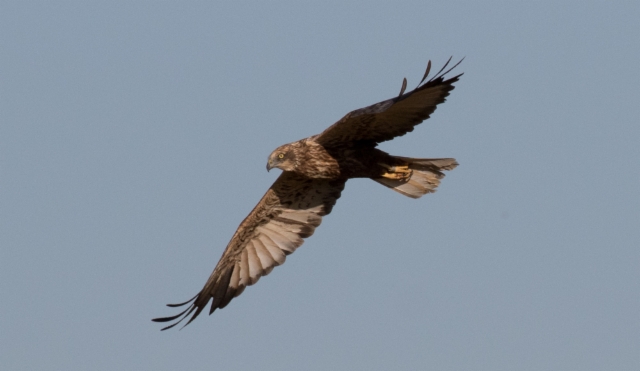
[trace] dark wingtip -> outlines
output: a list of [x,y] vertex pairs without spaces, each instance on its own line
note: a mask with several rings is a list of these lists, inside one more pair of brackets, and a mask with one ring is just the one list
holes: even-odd
[[189,307],[178,314],[173,316],[168,317],[164,317],[156,318],[152,319],[152,321],[157,322],[168,322],[174,320],[178,318],[184,314],[188,311],[194,307],[192,306],[190,307]]
[[401,90],[398,96],[402,96],[405,91],[407,84],[407,79],[405,78],[403,78],[403,82],[402,85]]
[[[448,73],[457,67],[465,58],[464,56],[461,60],[456,63],[456,64],[441,75],[442,76],[446,75]],[[456,78],[462,75],[464,73],[462,73],[456,76],[454,77]]]
[[[181,329],[187,326],[188,325],[201,313],[204,308],[205,307],[198,307],[196,311],[191,317],[186,324],[181,327]],[[179,323],[191,314],[196,307],[194,306],[192,306],[190,311],[178,322],[173,325],[177,325]]]
[[428,63],[426,70],[423,77],[416,88],[418,87],[425,81],[428,76],[430,72],[431,66],[431,60],[429,60]]
[[164,331],[172,328],[178,324],[180,322],[176,322],[178,323],[175,323],[171,325],[165,327],[160,330],[163,331]]
[[171,321],[179,317],[181,314],[178,315],[169,317],[165,317],[153,318],[152,321],[155,322],[161,322],[159,323]]
[[[439,71],[432,77],[428,80],[427,80],[430,71],[431,67],[431,61],[428,62],[428,66],[422,79],[418,85],[414,90],[418,90],[418,89],[427,87],[431,83],[437,82],[441,82],[446,74],[454,69],[465,59],[464,57],[453,66],[445,71],[445,70],[452,60],[453,56],[451,56]],[[462,74],[462,73],[456,76],[447,81],[455,82]],[[422,84],[425,80],[427,81],[423,86]]]
[[[172,328],[180,323],[186,318],[196,309],[196,305],[192,305],[175,316],[158,318],[152,319],[152,321],[157,322],[167,322],[175,320],[180,318],[178,321],[172,324],[161,329],[163,331]],[[198,310],[187,323],[188,324],[195,319],[201,310],[202,309],[198,309]]]
[[[179,307],[191,303],[191,305],[182,311],[178,314],[173,316],[156,318],[152,319],[153,322],[159,322],[161,323],[173,321],[179,319],[177,322],[163,328],[160,330],[163,331],[169,329],[175,326],[180,323],[187,317],[196,309],[196,305],[192,303],[193,301],[196,300],[199,294],[197,294],[191,299],[183,303],[175,304],[167,304],[167,306],[172,307]],[[190,323],[199,313],[201,309],[199,309],[189,322]]]
[[197,298],[198,294],[196,294],[196,295],[187,301],[182,303],[176,304],[167,304],[168,307],[180,307],[192,302],[193,301]]
[[452,55],[443,66],[429,81],[430,82],[435,80],[441,77],[441,72],[447,67],[450,62],[452,58]]

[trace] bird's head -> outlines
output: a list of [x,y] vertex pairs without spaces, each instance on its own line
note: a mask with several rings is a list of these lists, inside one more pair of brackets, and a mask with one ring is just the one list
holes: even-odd
[[268,171],[274,168],[279,168],[285,171],[294,171],[296,166],[295,165],[295,156],[291,146],[287,144],[279,147],[271,153],[268,159],[267,168]]

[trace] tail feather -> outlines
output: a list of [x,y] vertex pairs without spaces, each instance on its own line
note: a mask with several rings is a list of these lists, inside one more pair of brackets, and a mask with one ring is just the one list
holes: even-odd
[[406,196],[413,198],[419,198],[425,194],[435,192],[437,187],[440,183],[440,180],[444,177],[443,170],[453,170],[458,164],[456,160],[452,158],[426,159],[421,159],[402,157],[395,157],[400,162],[404,162],[413,171],[409,180],[398,180],[381,177],[372,179]]
[[405,162],[409,164],[409,168],[413,169],[422,170],[451,170],[459,165],[455,159],[451,158],[420,159],[396,156],[393,156],[397,159]]

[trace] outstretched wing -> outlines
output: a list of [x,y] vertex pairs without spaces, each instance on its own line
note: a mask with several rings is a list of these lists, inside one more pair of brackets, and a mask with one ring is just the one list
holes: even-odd
[[217,265],[201,291],[194,298],[184,303],[167,305],[171,307],[177,307],[192,304],[176,316],[152,319],[157,322],[178,321],[161,330],[172,328],[187,317],[191,316],[187,324],[194,320],[212,299],[209,315],[218,308],[223,308],[235,297],[241,294],[246,286],[253,285],[263,276],[269,274],[274,267],[285,262],[285,256],[293,252],[303,243],[303,239],[312,235],[321,222],[322,216],[329,214],[344,187],[346,180],[311,179],[289,172],[283,172],[248,216],[242,222],[229,243]]
[[454,89],[453,83],[457,82],[462,73],[445,81],[444,76],[458,65],[462,60],[442,74],[452,58],[449,60],[436,75],[423,84],[428,76],[432,62],[429,61],[424,77],[415,89],[405,94],[406,83],[405,79],[400,93],[398,97],[383,101],[367,107],[352,111],[316,137],[315,141],[326,147],[340,146],[354,142],[380,143],[411,132],[416,125],[429,118],[435,110],[437,105],[444,102],[450,91]]

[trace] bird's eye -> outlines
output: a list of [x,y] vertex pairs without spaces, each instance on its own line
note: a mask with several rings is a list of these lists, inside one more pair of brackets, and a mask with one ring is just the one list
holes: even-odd
[[284,154],[280,153],[278,156],[279,160],[280,159],[284,158]]

